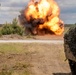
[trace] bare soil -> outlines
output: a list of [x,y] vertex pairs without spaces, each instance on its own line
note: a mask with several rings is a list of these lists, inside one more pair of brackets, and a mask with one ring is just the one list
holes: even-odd
[[19,40],[24,39],[22,40],[28,39],[32,39],[45,40],[62,40],[63,39],[63,35],[52,35],[48,34],[42,35],[29,35],[21,36],[16,34],[12,34],[10,35],[2,35],[0,38],[0,40]]
[[63,40],[63,35],[53,35],[48,34],[44,35],[40,35],[34,36],[35,39],[46,40]]
[[[24,44],[24,48],[23,49],[21,49],[25,51],[26,49],[26,52],[17,54],[16,52],[15,54],[13,53],[14,54],[8,53],[1,53],[0,51],[0,72],[3,68],[4,70],[4,66],[7,65],[7,69],[12,69],[19,73],[21,73],[23,71],[28,70],[30,74],[31,75],[71,75],[70,73],[70,69],[68,63],[68,61],[65,61],[66,57],[65,59],[64,47],[63,49],[63,44],[39,44],[41,43],[37,44],[36,43],[34,44]],[[21,75],[19,74],[12,74],[15,75]],[[31,66],[28,66],[29,65]]]

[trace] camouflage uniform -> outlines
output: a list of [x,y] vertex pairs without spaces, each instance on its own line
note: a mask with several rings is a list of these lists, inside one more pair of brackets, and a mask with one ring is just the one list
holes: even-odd
[[66,58],[68,59],[69,64],[72,74],[72,75],[76,75],[76,26],[74,26],[70,28],[69,29],[65,34],[64,37],[64,46]]

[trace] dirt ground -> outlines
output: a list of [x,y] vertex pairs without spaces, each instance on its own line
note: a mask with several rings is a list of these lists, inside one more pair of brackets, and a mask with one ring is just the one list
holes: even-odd
[[[4,68],[6,64],[7,65],[7,69],[12,69],[16,71],[18,71],[19,74],[11,74],[14,75],[23,75],[21,74],[20,73],[20,72],[26,70],[27,67],[30,73],[30,75],[71,75],[70,72],[69,66],[67,61],[64,60],[66,59],[65,56],[64,51],[63,44],[24,44],[24,48],[23,50],[27,49],[26,50],[26,52],[17,54],[16,52],[15,54],[13,53],[14,54],[8,53],[4,53],[0,52],[0,72],[2,69],[6,69]],[[26,65],[28,65],[29,63],[30,67]],[[24,74],[27,75],[29,74]]]
[[[31,68],[33,75],[70,75],[70,71],[69,66],[67,61],[65,61],[65,55],[63,49],[63,45],[55,45],[57,44],[52,45],[48,44],[50,45],[46,45],[45,48],[46,49],[38,50],[38,53],[35,53],[31,55],[31,64],[34,66]],[[48,48],[50,49],[47,49]]]
[[13,34],[9,35],[4,35],[0,37],[0,40],[19,40],[24,39],[22,40],[28,39],[32,39],[45,40],[62,40],[63,39],[63,35],[52,35],[48,34],[44,35],[30,35],[24,36],[20,36],[16,34],[13,35]]
[[38,35],[33,37],[36,39],[40,39],[43,40],[41,39],[46,40],[62,40],[63,39],[63,35],[55,35],[45,34],[47,35],[38,36]]

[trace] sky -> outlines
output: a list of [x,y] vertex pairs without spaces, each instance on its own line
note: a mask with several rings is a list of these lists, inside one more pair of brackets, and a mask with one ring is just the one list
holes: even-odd
[[[8,22],[10,22],[14,19],[12,18],[17,18],[20,13],[21,10],[27,5],[30,0],[0,0],[0,24],[2,24],[6,22],[7,21]],[[55,0],[58,4],[59,8],[60,6],[60,12],[61,10],[60,15],[61,20],[65,21],[64,22],[64,24],[72,24],[76,23],[76,0]]]

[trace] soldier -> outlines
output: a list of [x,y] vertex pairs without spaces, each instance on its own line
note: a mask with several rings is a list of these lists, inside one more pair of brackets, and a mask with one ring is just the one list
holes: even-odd
[[68,59],[69,64],[71,71],[72,75],[76,75],[76,26],[71,27],[65,34],[64,37],[64,46],[66,58]]

